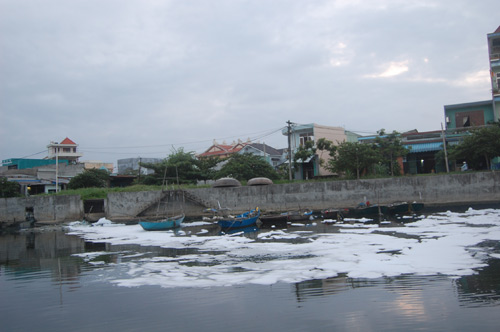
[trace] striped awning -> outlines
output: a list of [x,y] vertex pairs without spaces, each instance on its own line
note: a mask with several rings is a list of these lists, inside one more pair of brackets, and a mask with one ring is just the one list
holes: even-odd
[[432,142],[434,143],[429,143],[411,144],[407,144],[404,146],[410,149],[410,153],[415,153],[424,152],[437,151],[442,150],[442,147],[443,143],[441,142]]

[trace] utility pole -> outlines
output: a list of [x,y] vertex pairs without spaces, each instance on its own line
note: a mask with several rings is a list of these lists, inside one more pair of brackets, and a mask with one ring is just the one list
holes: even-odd
[[444,154],[445,158],[446,172],[449,173],[449,169],[448,160],[446,144],[445,133],[443,128],[443,124],[441,122],[441,126],[442,136],[443,144]]
[[56,147],[56,166],[55,177],[55,181],[56,193],[58,193],[59,189],[58,171],[58,157],[59,147]]
[[139,155],[138,161],[139,159],[138,164],[138,180],[140,183],[141,175],[141,165],[142,159]]
[[289,120],[286,122],[288,126],[288,134],[287,132],[288,140],[288,156],[289,166],[288,164],[289,170],[289,180],[292,181],[292,174],[291,167],[292,159],[291,140],[291,124],[292,124]]

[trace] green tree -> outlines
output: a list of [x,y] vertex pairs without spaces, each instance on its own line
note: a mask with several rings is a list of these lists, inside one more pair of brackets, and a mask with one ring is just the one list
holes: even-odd
[[351,174],[355,174],[357,179],[360,179],[361,173],[365,170],[369,170],[373,165],[377,163],[379,159],[379,155],[376,149],[373,145],[356,142],[342,142],[337,148],[337,152],[333,158],[329,162],[326,168],[333,172]]
[[307,160],[312,157],[315,156],[317,150],[315,146],[314,141],[310,140],[311,141],[307,141],[302,145],[300,145],[298,149],[294,152],[293,159],[295,169],[296,168],[298,168],[298,164],[299,160],[303,161]]
[[465,137],[461,143],[450,150],[450,156],[457,160],[465,160],[472,169],[491,169],[491,159],[500,156],[500,126],[497,122],[495,125],[485,127],[473,130],[470,135]]
[[0,198],[18,197],[22,196],[20,192],[20,186],[17,182],[11,181],[7,181],[9,180],[5,177],[0,177]]
[[325,151],[331,157],[335,156],[337,149],[333,142],[324,138],[320,138],[317,142],[311,141],[306,141],[305,144],[299,146],[297,150],[294,154],[294,166],[297,167],[297,160],[306,160],[317,155],[321,166],[325,166],[325,161],[323,158]]
[[68,189],[90,188],[93,187],[107,187],[109,178],[109,173],[107,170],[99,169],[89,169],[74,177],[69,181],[68,185]]
[[191,183],[196,183],[196,180],[200,179],[203,177],[199,168],[197,165],[198,162],[193,152],[186,152],[181,148],[171,154],[160,163],[140,163],[141,166],[150,169],[154,170],[154,174],[148,175],[142,178],[141,182],[148,185],[162,185],[164,177],[168,183],[177,183],[178,180],[180,184]]
[[393,131],[392,133],[388,134],[385,133],[385,129],[378,130],[378,135],[375,139],[375,143],[380,156],[380,163],[385,166],[389,173],[388,175],[394,176],[395,175],[400,175],[400,171],[401,171],[399,163],[397,162],[397,158],[408,154],[409,150],[405,148],[401,142],[400,135],[397,131]]
[[221,163],[221,159],[217,157],[203,157],[205,158],[201,158],[196,161],[196,165],[200,173],[200,180],[206,180],[215,179],[216,172],[214,168],[220,161]]
[[270,164],[261,157],[250,153],[240,154],[236,153],[229,157],[226,164],[222,166],[221,170],[217,174],[217,178],[226,177],[232,177],[241,181],[245,181],[257,177],[266,177],[274,180],[279,178],[278,174]]

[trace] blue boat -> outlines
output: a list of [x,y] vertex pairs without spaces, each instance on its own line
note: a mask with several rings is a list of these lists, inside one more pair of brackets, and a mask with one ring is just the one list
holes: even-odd
[[172,229],[176,228],[180,226],[186,215],[182,214],[180,215],[163,219],[156,221],[139,221],[139,223],[142,227],[144,230],[151,231],[165,230]]
[[239,228],[252,226],[255,225],[257,220],[260,216],[260,211],[258,207],[257,208],[231,218],[225,217],[217,222],[221,227],[223,229]]

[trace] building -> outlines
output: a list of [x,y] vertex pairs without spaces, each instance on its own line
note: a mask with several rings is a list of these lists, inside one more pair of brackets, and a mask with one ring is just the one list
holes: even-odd
[[140,163],[158,163],[162,162],[162,159],[156,158],[143,158],[139,157],[137,158],[131,158],[121,159],[117,160],[118,174],[121,175],[140,174],[138,173],[147,175],[155,173],[152,169],[148,169],[140,166]]
[[91,161],[79,162],[79,158],[84,154],[77,152],[78,145],[69,138],[65,138],[61,143],[52,142],[47,146],[48,150],[48,155],[43,159],[34,159],[14,158],[3,160],[0,169],[0,176],[4,176],[10,181],[14,181],[20,184],[23,193],[32,195],[35,194],[56,192],[65,189],[70,180],[87,169],[106,169],[111,173],[113,170],[113,163],[105,163],[98,161]]
[[110,173],[113,173],[114,166],[113,163],[107,163],[100,161],[82,161],[84,162],[80,162],[84,165],[84,169],[86,170],[91,169],[102,169],[106,170]]
[[276,149],[270,146],[263,143],[247,143],[242,149],[237,152],[242,154],[245,153],[249,153],[255,155],[260,156],[268,162],[272,167],[276,168],[280,165],[286,161],[285,149]]
[[74,164],[78,163],[78,159],[83,155],[77,151],[77,144],[68,138],[67,137],[60,143],[52,142],[47,146],[48,150],[48,155],[45,159],[58,160],[67,160],[70,164]]
[[[20,170],[25,169],[30,169],[32,168],[56,164],[56,160],[40,159],[35,159],[13,158],[9,158],[11,159],[2,160],[2,167],[5,167],[7,169],[16,169]],[[68,165],[68,160],[60,160],[59,163]]]
[[[491,100],[472,102],[444,106],[444,111],[446,126],[446,142],[450,145],[457,144],[464,136],[469,134],[469,129],[484,126],[500,120],[500,25],[496,31],[487,35],[488,49],[490,72],[492,98]],[[492,164],[495,168],[500,167],[500,157],[493,160]]]
[[458,104],[444,106],[445,114],[446,129],[450,130],[463,128],[483,126],[489,123],[494,122],[497,117],[495,113],[494,105],[490,99],[485,101],[473,102]]
[[202,153],[197,155],[198,158],[202,158],[215,157],[223,159],[228,157],[235,153],[237,153],[248,143],[244,143],[240,140],[231,144],[226,144],[224,141],[221,145],[214,140],[212,145],[206,151]]
[[[321,125],[312,123],[310,124],[292,124],[282,130],[282,134],[286,136],[290,135],[290,148],[292,152],[292,162],[293,160],[293,155],[297,149],[308,141],[313,141],[315,142],[322,138],[330,141],[337,145],[343,142],[356,142],[359,135],[348,131],[341,127],[336,127]],[[311,179],[315,177],[329,176],[333,175],[330,171],[326,170],[320,160],[321,158],[325,164],[331,159],[328,153],[321,152],[306,160],[297,160],[298,168],[294,170],[295,179]]]
[[496,31],[487,35],[489,56],[490,64],[490,71],[492,90],[492,98],[494,114],[494,121],[499,121],[500,117],[499,115],[500,113],[500,25],[496,30]]

